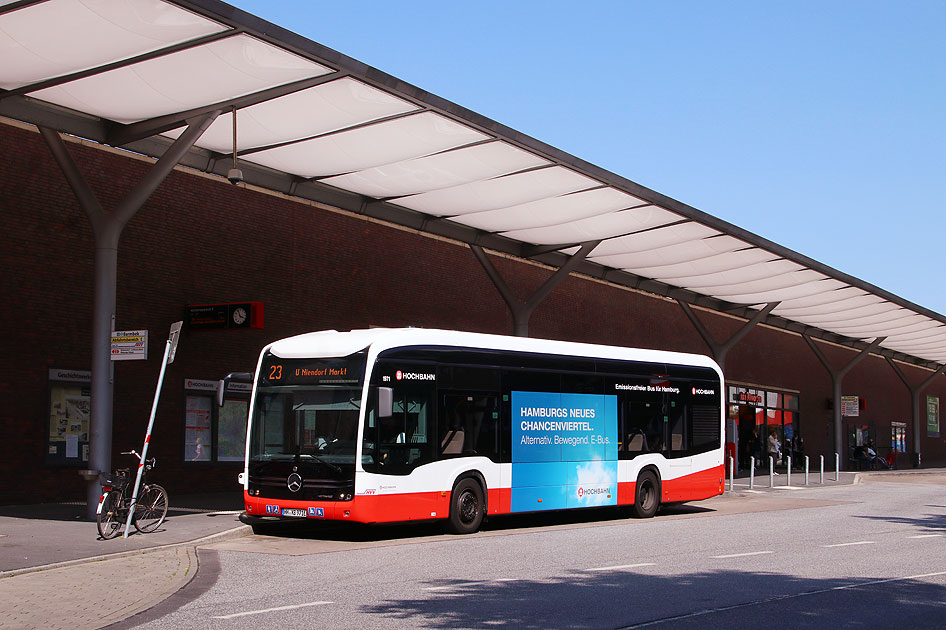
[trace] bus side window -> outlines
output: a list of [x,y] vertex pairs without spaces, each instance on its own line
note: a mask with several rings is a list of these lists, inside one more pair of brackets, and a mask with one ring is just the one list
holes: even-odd
[[685,454],[688,449],[686,437],[686,406],[679,404],[674,404],[668,401],[668,418],[670,441],[670,452],[677,455]]
[[488,457],[494,461],[498,461],[498,417],[497,396],[478,394],[467,395],[459,394],[444,394],[443,399],[439,436],[439,452],[442,457],[482,455]]
[[625,400],[622,406],[623,414],[621,432],[622,449],[619,453],[619,459],[630,459],[645,453],[663,452],[665,443],[664,436],[665,426],[659,397],[645,394],[634,394],[629,400]]

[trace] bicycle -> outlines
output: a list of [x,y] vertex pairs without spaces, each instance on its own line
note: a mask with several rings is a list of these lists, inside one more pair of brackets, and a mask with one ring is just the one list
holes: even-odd
[[[131,494],[132,479],[128,468],[115,470],[113,475],[103,482],[103,492],[97,508],[97,529],[102,538],[107,540],[115,537],[122,531],[122,526],[126,523],[132,499]],[[168,508],[168,495],[164,488],[156,484],[147,484],[146,473],[155,467],[156,458],[150,458],[145,461],[139,494],[136,504],[132,521],[137,531],[144,533],[152,533],[164,522]],[[141,462],[141,456],[133,450],[121,455],[135,455]]]

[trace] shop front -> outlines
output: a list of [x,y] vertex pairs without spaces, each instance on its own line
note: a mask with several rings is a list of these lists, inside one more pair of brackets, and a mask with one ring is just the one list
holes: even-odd
[[739,385],[728,386],[727,425],[727,441],[730,445],[730,451],[735,453],[735,468],[749,470],[753,456],[757,466],[767,467],[767,459],[771,450],[775,449],[776,465],[785,465],[787,456],[793,456],[793,465],[801,465],[805,447],[799,423],[799,396],[797,392]]

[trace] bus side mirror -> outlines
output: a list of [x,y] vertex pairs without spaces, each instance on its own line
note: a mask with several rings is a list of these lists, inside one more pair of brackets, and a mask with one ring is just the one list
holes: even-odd
[[246,382],[251,384],[253,379],[253,373],[231,373],[218,382],[217,401],[219,407],[223,407],[226,399],[226,394],[230,381]]
[[393,389],[389,387],[378,387],[378,418],[390,418],[393,414]]

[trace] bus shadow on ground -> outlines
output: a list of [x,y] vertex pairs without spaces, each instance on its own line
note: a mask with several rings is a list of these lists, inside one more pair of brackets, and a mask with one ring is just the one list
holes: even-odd
[[942,627],[942,603],[946,597],[946,587],[918,578],[875,579],[855,577],[832,579],[801,578],[782,574],[731,570],[667,576],[648,575],[643,572],[618,571],[607,574],[576,573],[547,580],[486,580],[477,582],[438,580],[427,583],[424,596],[386,600],[360,606],[363,613],[384,617],[405,627],[464,628],[503,626],[530,629],[563,628],[575,629],[608,628],[704,628],[711,627],[783,629]]
[[[305,540],[320,540],[346,542],[379,542],[438,536],[454,536],[446,531],[445,521],[430,521],[388,524],[371,524],[304,521],[274,523],[268,526],[268,535]],[[512,532],[540,528],[594,525],[604,526],[634,519],[627,507],[608,507],[566,511],[537,512],[524,514],[510,514],[493,516],[484,521],[480,531],[485,533],[494,532]],[[716,511],[710,508],[685,504],[662,506],[656,517],[706,513]],[[639,520],[642,524],[648,520]]]

